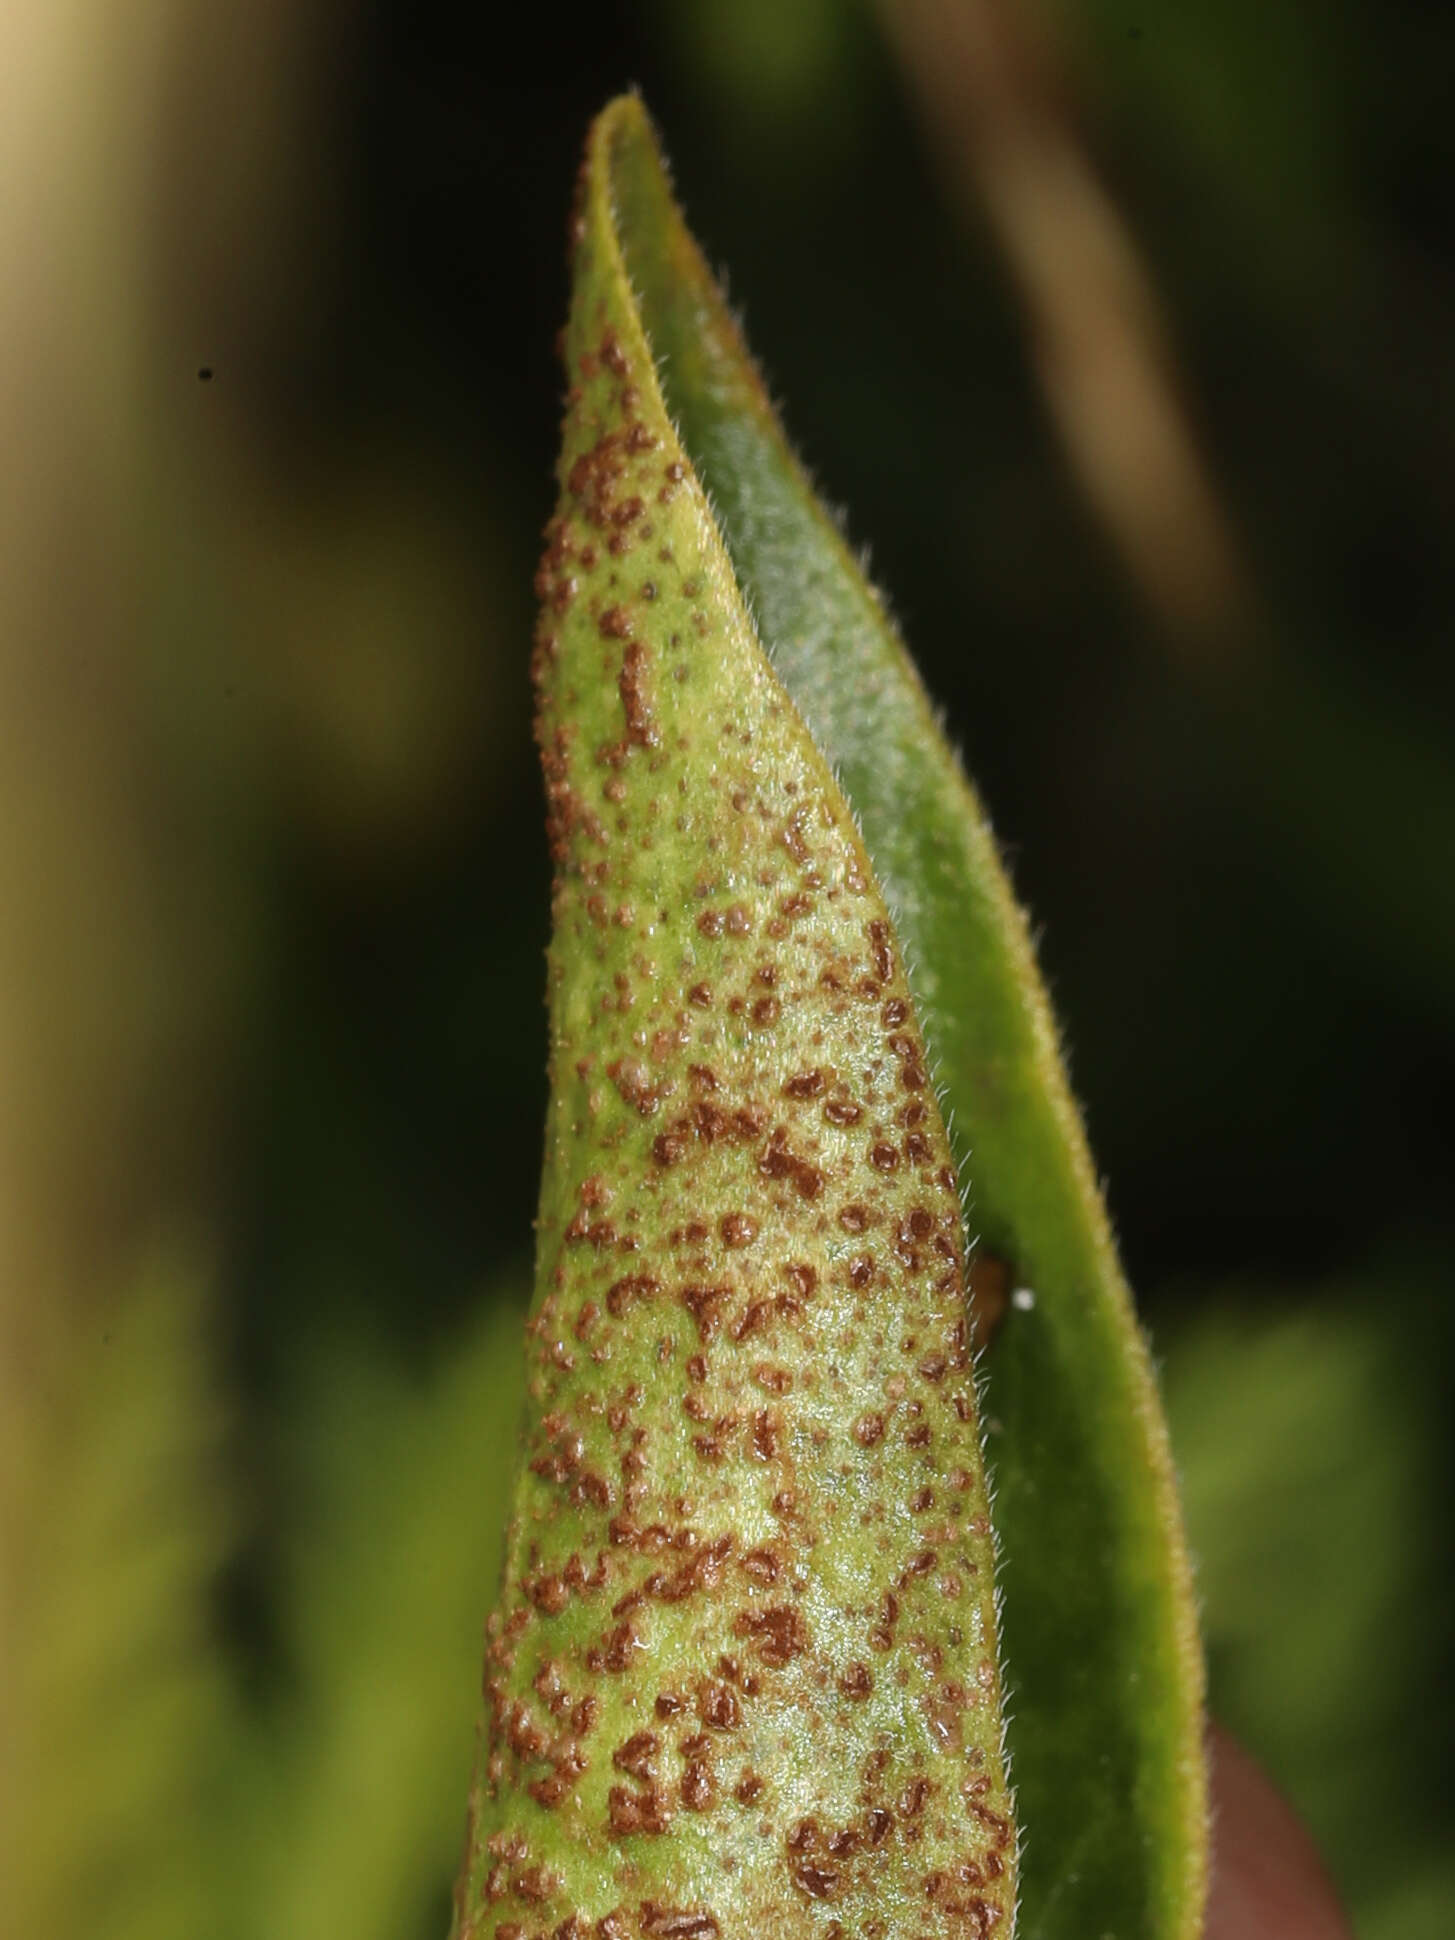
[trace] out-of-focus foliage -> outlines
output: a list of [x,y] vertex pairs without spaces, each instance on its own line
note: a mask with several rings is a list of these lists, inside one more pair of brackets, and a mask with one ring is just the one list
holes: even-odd
[[471,1769],[481,1619],[499,1575],[511,1457],[521,1409],[523,1302],[505,1288],[444,1343],[440,1365],[424,1377],[400,1370],[385,1346],[334,1333],[311,1344],[287,1385],[281,1478],[290,1507],[277,1570],[285,1676],[248,1718],[227,1815],[217,1827],[216,1858],[228,1910],[216,1931],[299,1940],[339,1930],[366,1940],[441,1932],[447,1915],[438,1898],[459,1859],[462,1800]]
[[1396,1257],[1378,1277],[1329,1284],[1293,1305],[1276,1288],[1244,1283],[1220,1288],[1171,1337],[1163,1383],[1180,1460],[1190,1534],[1200,1553],[1205,1626],[1219,1711],[1229,1728],[1253,1741],[1304,1811],[1372,1940],[1411,1940],[1436,1931],[1435,1908],[1455,1906],[1455,1862],[1422,1830],[1433,1818],[1420,1776],[1449,1730],[1435,1700],[1447,1630],[1428,1533],[1445,1515],[1431,1461],[1430,1431],[1441,1403],[1439,1369],[1431,1363],[1437,1294]]
[[210,1883],[201,1858],[215,1825],[222,1763],[237,1721],[208,1609],[209,1584],[236,1534],[222,1468],[222,1420],[202,1318],[205,1281],[192,1262],[167,1258],[134,1273],[114,1315],[77,1336],[60,1400],[44,1433],[31,1437],[21,1475],[31,1512],[8,1532],[25,1570],[6,1584],[9,1606],[5,1763],[11,1783],[0,1841],[0,1930],[18,1935],[96,1935],[98,1940],[180,1940],[206,1926]]
[[[1166,1366],[1207,1618],[1214,1702],[1309,1814],[1370,1940],[1432,1940],[1452,1927],[1450,1524],[1455,1006],[1451,800],[1455,231],[1449,11],[1409,1],[1142,9],[1066,0],[1044,10],[1065,112],[1137,246],[1166,318],[1193,424],[1261,595],[1267,630],[1198,668],[1171,650],[1087,509],[1050,427],[1025,313],[995,236],[943,174],[881,27],[890,5],[560,7],[521,17],[513,66],[488,10],[444,0],[19,0],[0,11],[1,432],[11,485],[0,526],[0,1831],[26,1858],[0,1872],[45,1940],[204,1930],[317,1932],[367,1898],[367,1931],[406,1940],[444,1929],[494,1532],[488,1480],[511,1408],[501,1291],[528,1246],[543,1112],[546,862],[525,695],[530,578],[549,501],[571,177],[590,113],[635,79],[668,137],[690,218],[732,285],[823,488],[853,505],[1032,908],[1126,1260]],[[201,1275],[157,1241],[200,1231]]]

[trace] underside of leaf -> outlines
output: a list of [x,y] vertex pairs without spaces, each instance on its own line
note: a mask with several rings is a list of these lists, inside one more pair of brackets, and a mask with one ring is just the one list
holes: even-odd
[[759,644],[702,486],[670,423],[617,242],[610,163],[619,110],[593,130],[577,215],[561,498],[541,571],[536,670],[556,883],[550,967],[551,1093],[530,1344],[530,1415],[503,1592],[486,1651],[486,1716],[455,1922],[459,1940],[583,1935],[681,1940],[718,1935],[1004,1936],[1011,1925],[1017,1855],[1001,1740],[992,1542],[967,1338],[964,1235],[955,1169],[891,918],[848,804]]

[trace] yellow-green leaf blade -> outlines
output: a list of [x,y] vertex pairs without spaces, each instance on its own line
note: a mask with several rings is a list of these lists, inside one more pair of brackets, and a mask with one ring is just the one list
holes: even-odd
[[620,117],[609,110],[593,132],[578,215],[562,494],[542,571],[537,673],[556,880],[551,968],[551,1091],[531,1335],[529,1444],[486,1665],[487,1716],[456,1922],[461,1940],[600,1922],[604,1938],[910,1931],[940,1936],[1009,1931],[1015,1841],[1001,1756],[992,1547],[965,1330],[964,1241],[956,1178],[890,918],[844,797],[759,647],[706,500],[665,412],[615,237],[609,164]]
[[1200,1655],[1180,1518],[1160,1409],[1059,1055],[1051,1013],[984,814],[937,726],[902,644],[792,454],[720,294],[676,209],[641,105],[626,100],[615,106],[612,177],[618,232],[671,412],[708,491],[771,660],[846,789],[893,911],[969,1185],[980,1276],[994,1296],[1018,1293],[983,1364],[1001,1551],[1012,1770],[1025,1837],[1019,1922],[1023,1940],[1192,1940],[1200,1931],[1205,1874]]

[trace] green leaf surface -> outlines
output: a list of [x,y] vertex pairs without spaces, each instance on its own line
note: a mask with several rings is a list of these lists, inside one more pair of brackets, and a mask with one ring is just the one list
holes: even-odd
[[540,729],[557,874],[551,970],[552,1086],[532,1346],[532,1432],[486,1673],[488,1731],[476,1777],[456,1933],[518,1939],[580,1916],[620,1935],[920,1931],[1004,1934],[1016,1872],[1001,1754],[991,1549],[970,1381],[957,1167],[971,1185],[973,1310],[996,1487],[1024,1940],[1194,1940],[1205,1877],[1200,1658],[1165,1432],[1028,942],[985,822],[881,606],[792,457],[720,295],[679,218],[641,105],[622,99],[593,128],[577,210],[562,495],[540,576]]
[[550,976],[551,1090],[530,1341],[528,1446],[485,1670],[487,1710],[456,1923],[459,1936],[598,1933],[606,1940],[701,1940],[752,1933],[983,1936],[1010,1930],[1016,1849],[1002,1754],[992,1542],[970,1363],[959,1186],[892,924],[847,801],[761,649],[708,503],[669,421],[617,244],[610,114],[592,137],[577,216],[561,495],[541,571],[536,668],[555,880]]
[[705,489],[768,655],[843,785],[892,908],[968,1191],[979,1284],[1012,1297],[982,1367],[1001,1561],[1011,1766],[1024,1841],[1019,1920],[1021,1940],[1172,1940],[1200,1934],[1205,1881],[1205,1798],[1201,1743],[1201,1655],[1166,1431],[1021,912],[1012,895],[984,812],[938,726],[900,638],[792,452],[727,307],[677,209],[643,108],[627,99],[610,108],[595,138],[610,174],[618,240],[670,413]]

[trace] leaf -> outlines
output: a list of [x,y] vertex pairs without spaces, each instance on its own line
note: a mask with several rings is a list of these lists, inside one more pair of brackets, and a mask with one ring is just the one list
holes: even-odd
[[892,922],[846,800],[760,648],[704,492],[670,424],[620,254],[611,204],[613,143],[638,110],[610,110],[592,134],[577,217],[561,496],[540,577],[539,724],[556,873],[550,970],[551,1092],[528,1361],[531,1409],[505,1577],[486,1660],[487,1731],[474,1787],[456,1933],[641,1935],[656,1940],[771,1933],[981,1935],[1009,1929],[1016,1858],[1001,1744],[992,1547],[968,1349],[958,1184]]
[[593,151],[609,174],[618,242],[669,411],[706,493],[769,657],[846,790],[892,910],[969,1194],[972,1228],[979,1236],[972,1277],[988,1297],[1013,1295],[981,1370],[1000,1539],[1011,1764],[1023,1830],[1019,1928],[1024,1940],[1084,1940],[1088,1935],[1187,1940],[1200,1933],[1205,1880],[1205,1794],[1201,1747],[1201,1659],[1181,1521],[1161,1410],[1058,1049],[1053,1016],[984,812],[940,730],[898,635],[793,455],[723,299],[680,217],[641,104],[619,100],[599,123]]
[[[320,1343],[297,1382],[292,1417],[290,1552],[281,1628],[297,1674],[255,1723],[237,1775],[222,1847],[220,1897],[237,1935],[302,1940],[338,1931],[355,1940],[397,1940],[434,1930],[459,1849],[459,1800],[471,1763],[471,1695],[478,1687],[480,1612],[498,1579],[504,1539],[506,1476],[521,1403],[520,1303],[513,1290],[483,1302],[478,1320],[439,1370],[424,1379],[407,1378],[383,1350],[351,1339]],[[478,1484],[502,1477],[493,1496]]]
[[10,1541],[0,1563],[0,1613],[6,1620],[0,1763],[0,1932],[56,1940],[181,1940],[210,1926],[204,1876],[197,1861],[218,1776],[217,1746],[231,1720],[225,1681],[208,1627],[208,1598],[232,1528],[218,1461],[221,1423],[204,1344],[202,1276],[184,1260],[166,1256],[150,1263],[90,1327],[74,1326],[58,1379],[35,1379],[6,1426],[15,1466],[3,1477],[14,1513],[1,1524]]

